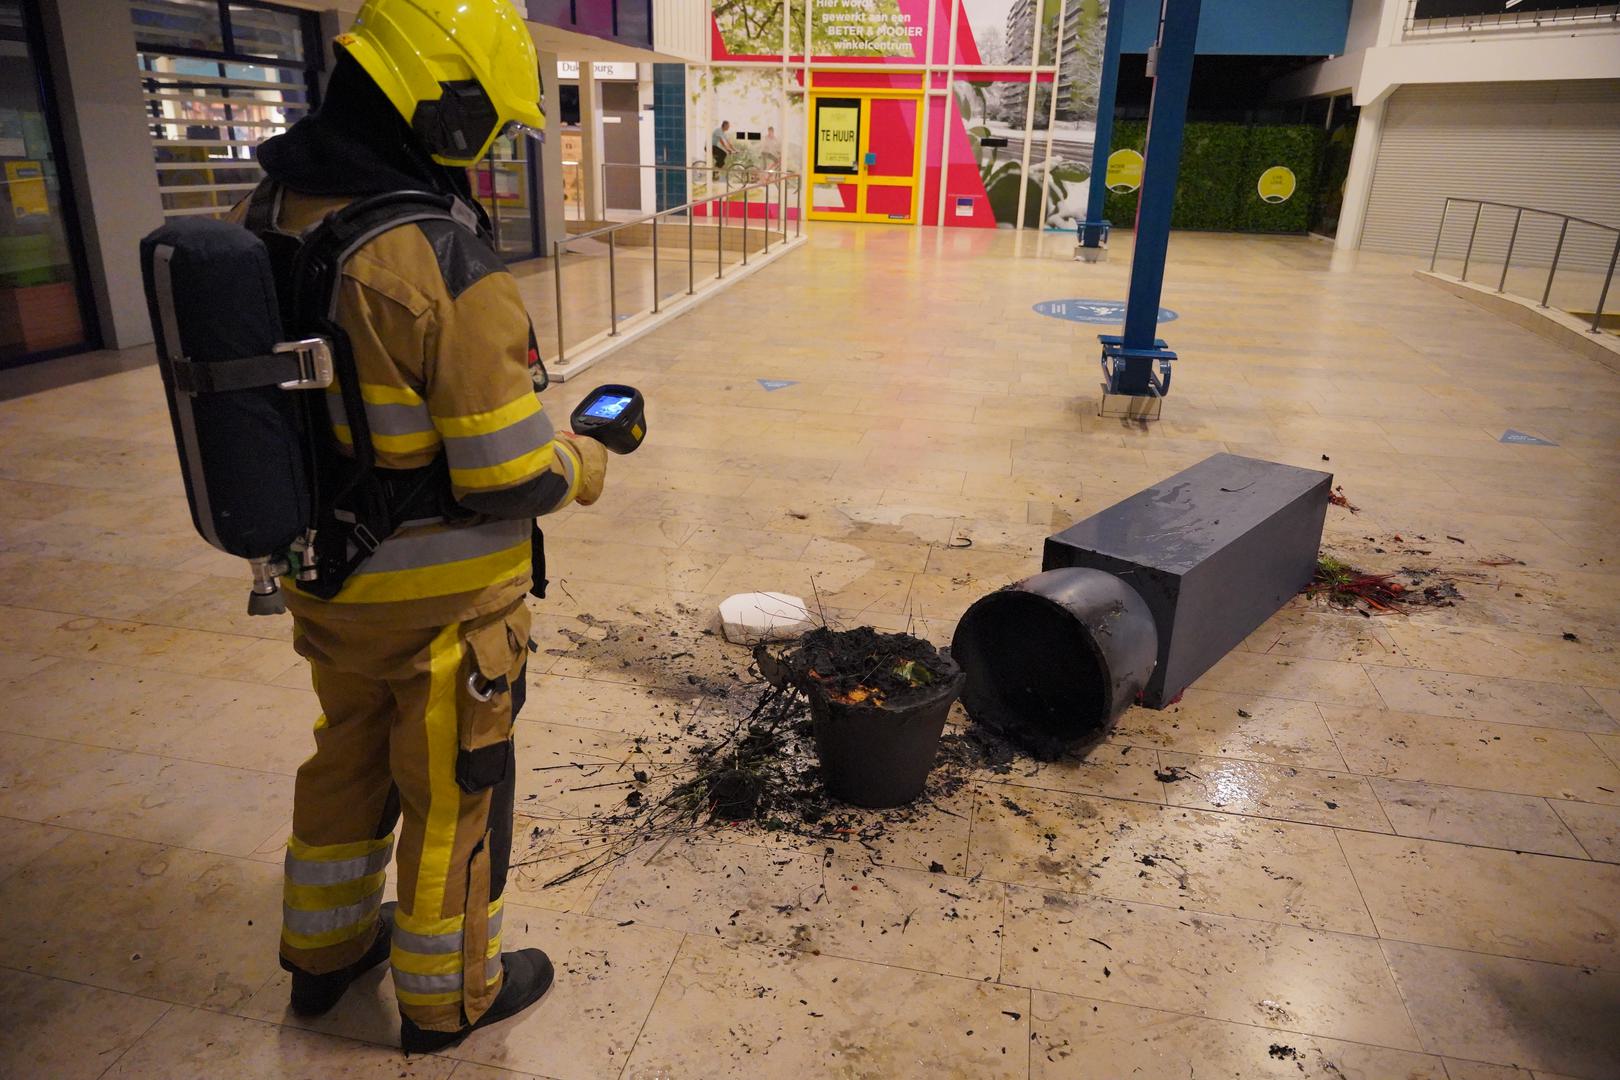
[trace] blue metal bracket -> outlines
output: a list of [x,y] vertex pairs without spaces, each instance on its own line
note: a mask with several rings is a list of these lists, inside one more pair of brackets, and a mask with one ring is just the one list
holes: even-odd
[[[1132,348],[1125,345],[1121,335],[1097,335],[1103,347],[1101,360],[1105,392],[1115,395],[1152,396],[1167,397],[1171,380],[1171,363],[1177,359],[1177,354],[1167,348],[1167,342],[1162,339],[1155,339],[1152,348]],[[1156,363],[1158,369],[1156,375],[1153,369]]]
[[1088,182],[1088,202],[1086,219],[1080,230],[1081,245],[1085,247],[1106,247],[1109,223],[1103,219],[1107,190],[1106,183],[1107,161],[1110,151],[1123,30],[1125,0],[1111,0],[1107,17],[1090,175]]
[[1144,154],[1145,168],[1139,193],[1131,271],[1121,336],[1104,336],[1102,361],[1110,394],[1163,396],[1168,392],[1170,363],[1176,357],[1156,335],[1173,204],[1175,198],[1200,10],[1200,0],[1162,0],[1157,42],[1148,53],[1148,70],[1154,81]]

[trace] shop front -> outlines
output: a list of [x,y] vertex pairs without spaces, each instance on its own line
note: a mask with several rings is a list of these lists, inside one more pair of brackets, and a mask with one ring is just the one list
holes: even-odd
[[0,0],[0,364],[1,368],[95,347],[98,343],[85,274],[83,253],[69,178],[65,175],[60,131],[54,103],[48,92],[43,41],[34,5],[26,0]]
[[[713,62],[696,70],[688,126],[689,155],[695,166],[713,161],[694,194],[711,194],[787,170],[806,177],[803,207],[811,219],[918,225],[1070,229],[1083,215],[1108,0],[740,0],[715,10]],[[747,209],[751,216],[769,212],[756,192]]]

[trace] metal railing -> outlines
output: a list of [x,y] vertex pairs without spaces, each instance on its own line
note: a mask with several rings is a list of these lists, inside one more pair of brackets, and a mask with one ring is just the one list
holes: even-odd
[[[687,228],[687,296],[694,295],[697,283],[695,252],[695,208],[712,203],[721,204],[713,216],[716,244],[716,281],[724,277],[727,213],[726,200],[741,196],[746,200],[748,191],[776,187],[779,195],[780,244],[788,242],[789,209],[788,192],[791,185],[796,200],[802,196],[802,179],[797,173],[784,173],[771,179],[684,203],[680,205],[572,235],[553,243],[553,271],[556,312],[557,361],[565,360],[567,353],[564,323],[563,257],[572,243],[606,237],[608,265],[609,317],[608,336],[617,336],[619,320],[617,288],[616,234],[626,229],[651,224],[652,314],[660,311],[662,296],[660,285],[659,220],[685,212]],[[747,266],[749,252],[749,218],[746,201],[741,216],[741,264]],[[763,226],[763,254],[769,254],[773,231],[768,213]],[[802,235],[802,217],[802,213],[794,219],[794,238]]]
[[[1620,257],[1620,228],[1561,213],[1501,202],[1459,197],[1446,197],[1428,270],[1435,271],[1452,204],[1475,207],[1458,279],[1466,282],[1480,231],[1481,217],[1486,206],[1512,212],[1512,223],[1496,287],[1497,292],[1505,292],[1509,273],[1526,213],[1558,222],[1558,232],[1539,303],[1539,307],[1547,307],[1564,254],[1571,222],[1614,236],[1614,243],[1608,253],[1607,268],[1601,281],[1588,332],[1599,333],[1606,303]],[[1537,264],[1527,258],[1522,265],[1528,268]]]
[[[604,213],[609,212],[606,203],[608,169],[626,169],[708,174],[710,183],[724,182],[726,197],[730,197],[745,186],[774,183],[788,172],[780,169],[768,169],[736,163],[720,166],[698,163],[688,165],[603,162],[600,166]],[[770,215],[769,189],[766,193],[767,220]],[[723,203],[720,211],[726,211]]]

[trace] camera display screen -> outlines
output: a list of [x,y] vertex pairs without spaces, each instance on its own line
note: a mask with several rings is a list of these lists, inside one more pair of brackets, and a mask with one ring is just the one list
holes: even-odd
[[582,415],[589,417],[607,420],[617,419],[630,404],[632,400],[630,396],[604,395],[589,404]]

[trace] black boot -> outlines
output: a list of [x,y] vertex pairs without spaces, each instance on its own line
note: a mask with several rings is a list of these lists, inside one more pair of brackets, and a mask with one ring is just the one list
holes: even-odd
[[375,939],[364,955],[358,960],[344,968],[318,975],[302,972],[282,960],[282,967],[292,972],[290,1009],[299,1016],[312,1017],[324,1014],[335,1006],[355,979],[389,958],[396,903],[391,902],[381,906]]
[[551,986],[554,978],[554,968],[546,954],[538,948],[502,953],[503,984],[495,1000],[484,1014],[474,1023],[451,1033],[422,1029],[402,1014],[401,1045],[406,1054],[432,1053],[457,1044],[473,1031],[514,1016],[539,1000]]

